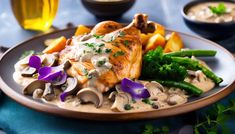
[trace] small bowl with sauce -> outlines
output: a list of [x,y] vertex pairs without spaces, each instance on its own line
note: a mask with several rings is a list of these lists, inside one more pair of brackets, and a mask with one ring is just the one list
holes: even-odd
[[234,1],[224,0],[196,0],[198,1],[194,1],[190,2],[184,6],[181,12],[183,16],[185,22],[190,29],[197,33],[206,38],[213,39],[221,39],[229,37],[235,34],[235,3]]
[[82,3],[87,10],[94,15],[99,18],[112,18],[119,17],[121,16],[133,6],[135,2],[135,0],[82,0]]

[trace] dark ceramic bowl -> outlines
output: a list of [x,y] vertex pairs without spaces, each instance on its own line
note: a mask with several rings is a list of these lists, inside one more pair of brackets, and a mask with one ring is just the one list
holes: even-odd
[[188,27],[195,32],[202,36],[206,38],[213,39],[220,39],[224,38],[229,37],[235,34],[235,22],[231,22],[213,23],[203,22],[195,20],[190,19],[186,14],[191,7],[201,3],[208,2],[216,2],[214,1],[223,2],[230,2],[234,4],[235,4],[235,2],[234,1],[224,0],[196,0],[198,1],[193,1],[188,3],[182,8],[181,12],[184,20]]
[[101,1],[91,0],[82,0],[82,3],[87,10],[91,13],[95,15],[96,17],[103,18],[110,18],[119,17],[127,11],[134,5],[135,1],[136,0],[129,0],[111,1],[105,2]]

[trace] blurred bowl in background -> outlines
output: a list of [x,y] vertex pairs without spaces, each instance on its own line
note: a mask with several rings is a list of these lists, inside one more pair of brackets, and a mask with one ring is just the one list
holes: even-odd
[[133,6],[135,2],[135,0],[82,0],[82,3],[87,10],[91,13],[95,15],[96,17],[101,18],[110,18],[119,17],[121,16]]
[[184,21],[189,28],[193,31],[202,36],[206,38],[213,39],[223,39],[234,35],[235,33],[235,21],[229,22],[221,22],[217,23],[205,22],[191,19],[187,14],[190,8],[198,4],[204,3],[207,2],[229,2],[233,4],[235,4],[235,2],[234,1],[224,0],[199,0],[195,1],[192,1],[188,3],[182,8],[181,13],[183,17]]

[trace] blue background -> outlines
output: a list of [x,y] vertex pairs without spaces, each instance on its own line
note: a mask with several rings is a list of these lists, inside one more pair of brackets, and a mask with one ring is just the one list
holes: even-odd
[[[189,124],[194,120],[195,114],[202,112],[203,110],[175,117],[171,117],[162,119],[126,122],[103,122],[79,120],[60,117],[38,112],[27,108],[15,102],[11,99],[4,95],[1,95],[0,100],[0,128],[4,129],[7,133],[30,134],[40,134],[44,133],[49,134],[59,134],[98,133],[140,133],[146,123],[152,122],[156,126],[169,125],[173,132],[177,132],[177,129],[185,125]],[[190,0],[137,0],[137,1],[133,8],[126,13],[122,18],[117,19],[118,22],[129,23],[132,19],[135,13],[144,13],[148,14],[150,19],[164,25],[168,28],[187,33],[195,34],[187,28],[183,21],[180,11],[183,5]],[[10,47],[15,45],[37,34],[42,34],[40,33],[23,30],[17,23],[11,11],[9,0],[0,0],[0,45]],[[80,0],[60,0],[59,10],[53,24],[56,27],[65,28],[67,23],[71,22],[76,25],[81,24],[85,24],[90,25],[95,24],[101,20],[97,19],[82,6]],[[216,42],[225,47],[230,51],[234,53],[235,51],[235,36]],[[231,129],[234,134],[235,132],[235,128],[231,126],[235,126],[235,121],[226,122]],[[226,101],[230,98],[235,98],[235,93],[232,93],[231,95],[221,101]]]

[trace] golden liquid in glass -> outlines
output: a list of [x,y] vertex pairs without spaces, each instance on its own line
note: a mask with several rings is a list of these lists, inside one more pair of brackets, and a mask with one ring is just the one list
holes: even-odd
[[24,29],[35,30],[44,31],[48,29],[49,29],[52,24],[53,20],[55,17],[58,7],[59,0],[11,0],[12,9],[15,16],[18,22]]

